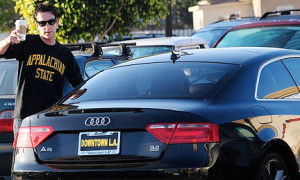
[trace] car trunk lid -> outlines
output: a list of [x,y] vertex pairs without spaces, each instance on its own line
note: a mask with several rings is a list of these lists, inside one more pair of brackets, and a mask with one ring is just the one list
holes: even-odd
[[[116,103],[109,102],[109,103],[94,102],[94,104],[87,103],[73,104],[70,106],[57,106],[51,108],[66,108],[65,110],[53,111],[31,117],[31,126],[37,126],[41,127],[46,126],[53,128],[53,133],[36,147],[37,158],[48,163],[95,163],[102,162],[112,163],[137,161],[152,161],[160,158],[168,147],[145,129],[149,124],[164,123],[176,123],[180,122],[182,111],[203,104],[190,101],[172,102],[172,109],[166,102],[150,100],[147,105],[136,102],[129,103],[129,101]],[[138,103],[141,108],[136,108]]]

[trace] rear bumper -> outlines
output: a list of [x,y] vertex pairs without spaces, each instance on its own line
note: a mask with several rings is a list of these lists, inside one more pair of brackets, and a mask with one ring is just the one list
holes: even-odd
[[138,180],[147,179],[168,179],[172,180],[177,179],[190,179],[205,180],[208,178],[204,175],[209,168],[188,168],[186,169],[166,169],[138,170],[134,169],[128,170],[104,171],[94,170],[84,171],[80,170],[80,171],[76,170],[76,175],[73,171],[63,172],[59,171],[53,172],[13,172],[12,179],[59,179],[57,178],[64,179],[73,179],[71,180],[80,179],[140,179]]
[[[14,154],[14,159],[12,171],[12,179],[55,179],[59,178],[64,179],[84,179],[172,179],[191,179],[195,178],[199,180],[205,180],[209,174],[208,171],[214,165],[218,158],[219,152],[219,143],[209,143],[203,146],[206,151],[204,154],[203,150],[192,152],[189,150],[183,151],[179,150],[177,146],[170,146],[164,156],[160,160],[145,162],[126,162],[128,163],[117,162],[88,164],[80,163],[76,164],[74,163],[66,164],[62,162],[57,164],[36,161],[36,153],[31,149],[27,148],[15,149]],[[169,151],[174,153],[167,152]]]

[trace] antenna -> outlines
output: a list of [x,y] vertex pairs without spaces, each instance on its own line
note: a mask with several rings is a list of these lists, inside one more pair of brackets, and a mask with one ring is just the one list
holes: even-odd
[[175,63],[175,61],[180,58],[180,54],[175,53],[175,51],[173,48],[172,53],[170,58],[173,62],[174,65]]

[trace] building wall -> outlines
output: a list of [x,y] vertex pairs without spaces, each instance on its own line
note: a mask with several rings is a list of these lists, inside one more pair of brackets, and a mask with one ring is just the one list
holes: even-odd
[[189,8],[189,12],[193,12],[193,26],[194,30],[198,30],[207,25],[220,20],[225,19],[229,19],[229,16],[234,13],[239,12],[241,17],[253,17],[253,10],[251,1],[248,1],[244,2],[236,2],[217,4],[201,6],[194,6]]
[[261,17],[262,15],[261,4],[261,0],[252,0],[252,3],[254,15],[256,17]]
[[300,9],[300,0],[260,0],[261,2],[261,10],[262,14],[268,11],[289,10],[287,9]]
[[202,29],[200,28],[204,27],[204,21],[203,10],[201,9],[198,10],[193,12],[193,29],[195,30]]
[[223,3],[219,4],[205,5],[198,5],[188,8],[189,12],[193,12],[193,27],[195,31],[200,29],[205,26],[209,24],[217,21],[221,19],[228,19],[230,15],[238,11],[240,12],[240,17],[260,17],[266,12],[271,11],[275,11],[291,9],[300,9],[300,0],[239,0],[239,2]]

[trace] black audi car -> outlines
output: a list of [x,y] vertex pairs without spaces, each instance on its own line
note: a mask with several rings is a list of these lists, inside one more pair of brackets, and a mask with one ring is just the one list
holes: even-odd
[[88,80],[80,87],[47,110],[24,119],[14,142],[14,154],[12,169],[12,179],[124,179],[225,179],[290,180],[297,179],[299,170],[300,124],[300,71],[300,51],[271,48],[221,48],[219,49],[191,50],[178,53],[169,53],[128,61],[102,71]]

